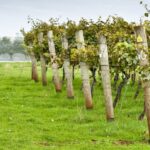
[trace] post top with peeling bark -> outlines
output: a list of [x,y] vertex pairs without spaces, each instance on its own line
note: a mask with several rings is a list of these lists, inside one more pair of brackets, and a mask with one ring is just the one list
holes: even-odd
[[63,34],[62,39],[61,37],[62,43],[62,47],[67,50],[68,48],[68,42],[66,34]]
[[139,30],[139,29],[143,28],[143,25],[135,25],[134,28],[135,30]]
[[41,33],[38,33],[38,41],[42,43],[43,39],[43,32],[39,32]]
[[84,41],[83,30],[80,30],[75,33],[76,41],[80,43],[83,43]]
[[102,44],[106,44],[106,37],[104,35],[100,35],[99,39],[99,43]]
[[49,31],[48,31],[47,35],[49,39],[52,39],[53,37],[53,31],[51,30]]
[[145,29],[143,25],[136,25],[138,26],[134,26],[134,30],[135,34],[137,37],[140,36],[142,38],[143,42],[147,43],[147,40],[146,33]]
[[61,38],[62,42],[67,40],[67,37],[65,33],[63,33]]

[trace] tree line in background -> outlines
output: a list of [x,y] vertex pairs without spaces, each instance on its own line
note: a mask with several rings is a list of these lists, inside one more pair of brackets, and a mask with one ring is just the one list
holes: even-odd
[[14,37],[16,38],[12,39],[9,37],[1,37],[0,40],[0,54],[4,54],[6,53],[10,55],[11,58],[13,54],[18,53],[26,54],[25,49],[23,45],[23,38],[19,37]]

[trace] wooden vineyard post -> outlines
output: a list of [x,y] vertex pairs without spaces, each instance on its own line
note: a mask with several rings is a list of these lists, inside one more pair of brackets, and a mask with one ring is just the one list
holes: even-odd
[[74,93],[72,81],[72,74],[70,68],[70,62],[68,54],[69,56],[68,52],[69,54],[68,44],[68,40],[66,36],[67,35],[63,35],[62,40],[62,46],[66,54],[64,61],[64,64],[63,65],[66,79],[67,83],[67,97],[72,99],[73,97],[74,99]]
[[55,47],[53,39],[53,31],[49,31],[48,34],[48,41],[50,56],[52,65],[52,69],[54,82],[55,87],[56,91],[56,92],[60,92],[61,90],[61,85],[58,69],[58,65],[56,61],[56,54]]
[[[79,66],[80,64],[81,75],[83,86],[83,91],[85,99],[85,104],[87,109],[89,109],[93,108],[93,104],[92,100],[91,89],[90,85],[89,76],[88,66],[84,61],[80,61]],[[80,51],[80,49],[85,49],[84,39],[83,32],[82,30],[76,32],[76,37],[77,47]]]
[[[148,54],[147,55],[148,49],[147,38],[145,28],[141,25],[139,26],[135,26],[134,29],[136,37],[136,43],[137,51],[139,56],[140,62],[140,66],[143,67],[147,67],[148,69],[149,65]],[[147,119],[148,126],[149,132],[149,137],[150,135],[150,81],[143,81],[142,79],[142,85],[144,89],[144,97],[145,107]]]
[[[41,49],[40,53],[40,57],[41,67],[42,81],[43,86],[46,86],[47,84],[46,70],[46,65],[45,58]],[[38,40],[40,47],[42,45],[43,39],[43,34],[41,31],[38,35]]]
[[108,52],[106,40],[106,37],[102,36],[100,36],[99,41],[100,44],[99,48],[100,46],[99,53],[100,58],[101,72],[102,82],[104,94],[105,99],[106,113],[106,117],[108,121],[114,120],[114,111],[112,99],[111,83],[110,74],[109,67]]
[[39,81],[38,77],[37,64],[37,63],[34,52],[32,50],[32,45],[30,42],[29,46],[30,52],[29,53],[31,60],[32,66],[31,71],[31,75],[32,81],[33,79],[36,83],[37,82]]
[[36,57],[35,59],[35,55],[32,51],[30,55],[30,56],[32,64],[32,79],[36,82],[40,81],[39,80],[38,77],[37,64]]

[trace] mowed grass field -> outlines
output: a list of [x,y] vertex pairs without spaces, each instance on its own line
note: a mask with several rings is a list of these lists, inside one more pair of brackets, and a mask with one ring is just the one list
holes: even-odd
[[[79,70],[76,70],[76,76],[74,81],[75,97],[74,101],[66,98],[66,86],[64,83],[62,93],[56,93],[52,82],[51,69],[48,70],[48,87],[43,87],[40,82],[36,83],[30,79],[31,65],[30,63],[0,63],[0,150],[72,150],[114,150],[119,149],[127,150],[125,149],[136,150],[149,150],[150,146],[148,143],[147,127],[146,118],[142,121],[138,121],[138,117],[143,108],[143,97],[142,90],[136,101],[133,97],[135,92],[136,86],[132,87],[131,85],[126,86],[122,95],[122,99],[119,102],[115,110],[115,121],[108,123],[105,118],[105,108],[102,88],[99,77],[97,77],[98,82],[95,87],[93,100],[94,100],[94,110],[86,110],[84,106],[84,100],[81,88],[81,82]],[[115,96],[115,91],[113,91],[113,96]],[[40,73],[40,65],[39,68],[39,75]]]

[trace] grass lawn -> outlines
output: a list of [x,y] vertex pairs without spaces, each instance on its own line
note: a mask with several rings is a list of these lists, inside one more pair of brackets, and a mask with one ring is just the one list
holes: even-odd
[[[79,73],[76,75],[76,79],[74,80],[75,96],[75,100],[67,100],[66,95],[65,85],[64,83],[62,92],[57,94],[51,81],[51,69],[48,70],[48,77],[49,83],[47,87],[42,87],[41,83],[35,83],[30,80],[30,63],[0,63],[0,150],[73,150],[114,150],[118,149],[142,150],[149,150],[150,146],[147,141],[148,140],[146,119],[143,121],[138,121],[138,117],[143,108],[143,98],[142,91],[135,101],[133,98],[135,92],[136,86],[132,87],[131,85],[125,86],[122,98],[119,102],[115,110],[115,121],[113,122],[107,123],[105,117],[105,112],[103,92],[100,84],[96,84],[94,91],[94,110],[85,110],[83,95],[81,91],[81,82]],[[113,96],[115,96],[115,91],[113,91]],[[39,69],[39,75],[40,73],[40,66]]]

